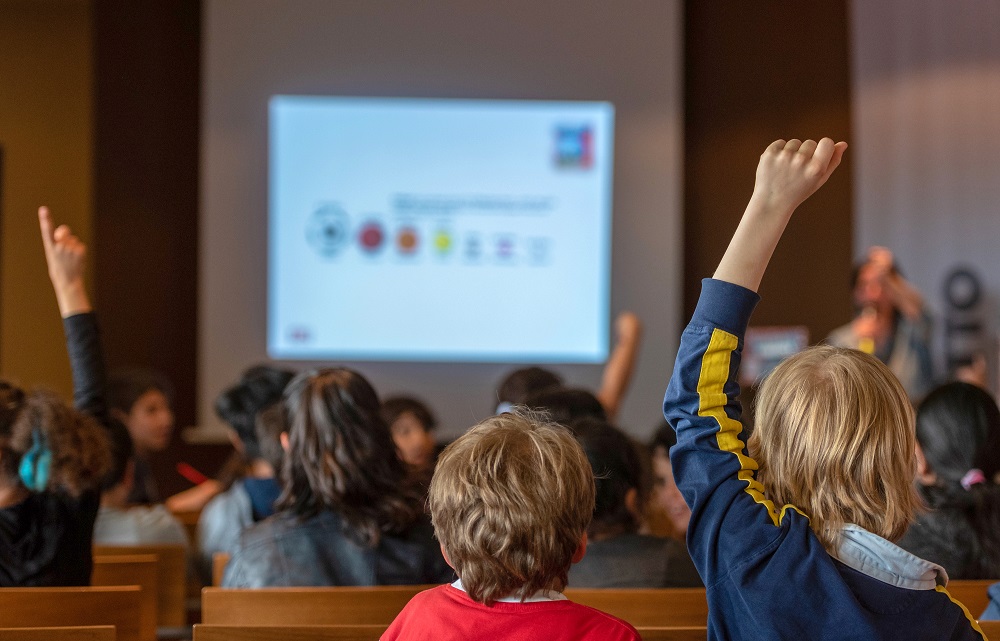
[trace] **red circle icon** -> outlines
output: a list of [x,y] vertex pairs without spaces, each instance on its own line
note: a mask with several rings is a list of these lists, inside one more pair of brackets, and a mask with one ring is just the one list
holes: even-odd
[[384,232],[380,224],[375,221],[369,221],[364,224],[359,231],[358,238],[360,246],[363,250],[369,253],[373,253],[379,250],[384,242],[385,236]]

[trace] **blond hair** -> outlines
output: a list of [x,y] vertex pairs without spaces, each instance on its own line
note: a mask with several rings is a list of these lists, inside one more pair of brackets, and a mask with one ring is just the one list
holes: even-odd
[[462,581],[463,587],[472,599],[488,605],[505,596],[527,597],[539,590],[564,590],[569,568],[594,512],[595,487],[592,469],[581,446],[566,428],[546,421],[544,416],[521,410],[485,419],[447,447],[440,457],[429,490],[429,503],[433,524],[449,560]]
[[812,347],[786,360],[764,381],[757,397],[756,425],[747,445],[750,456],[760,464],[757,476],[770,499],[778,505],[791,504],[808,514],[813,531],[828,550],[836,547],[841,526],[854,523],[893,542],[902,536],[922,504],[915,487],[915,414],[904,389],[889,369],[877,359],[860,351],[826,346]]

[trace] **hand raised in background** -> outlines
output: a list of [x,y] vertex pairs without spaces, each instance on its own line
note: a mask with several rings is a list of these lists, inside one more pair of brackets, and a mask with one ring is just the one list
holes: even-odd
[[38,209],[38,214],[43,246],[49,274],[55,292],[61,315],[65,318],[72,315],[91,311],[92,308],[84,284],[84,274],[86,262],[86,245],[65,225],[61,225],[54,229],[48,208],[43,206]]

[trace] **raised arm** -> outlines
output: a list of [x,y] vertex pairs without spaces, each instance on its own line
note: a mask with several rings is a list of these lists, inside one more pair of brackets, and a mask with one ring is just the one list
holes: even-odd
[[105,371],[96,321],[85,286],[84,277],[86,258],[86,245],[65,225],[54,228],[48,208],[40,206],[38,213],[43,246],[49,274],[63,320],[74,383],[74,403],[77,409],[89,413],[103,423],[107,424],[107,411],[105,397]]
[[616,319],[615,326],[617,338],[615,346],[605,366],[602,376],[601,387],[596,395],[607,413],[609,419],[614,420],[617,415],[632,378],[641,341],[642,323],[636,315],[630,312],[623,312]]
[[794,209],[825,182],[839,163],[847,144],[823,141],[778,141],[769,146],[759,161],[755,190],[741,221],[713,279],[706,279],[694,315],[684,331],[664,402],[664,415],[677,432],[678,442],[670,452],[676,482],[692,512],[688,535],[689,551],[707,586],[739,564],[749,562],[778,537],[786,510],[766,499],[763,486],[755,479],[757,464],[746,451],[737,377],[744,335],[751,314],[759,298],[756,293],[767,264]]
[[739,225],[715,273],[714,278],[735,284],[756,292],[771,256],[795,208],[823,185],[840,163],[847,146],[845,142],[834,143],[829,137],[819,141],[779,140],[771,143],[762,155],[757,169],[755,189]]

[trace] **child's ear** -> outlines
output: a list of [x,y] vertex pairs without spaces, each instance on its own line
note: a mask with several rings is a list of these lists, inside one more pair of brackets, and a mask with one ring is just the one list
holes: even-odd
[[636,522],[641,522],[642,518],[642,512],[639,508],[638,491],[636,488],[630,488],[626,493],[624,499],[624,504],[628,512],[635,518]]
[[289,439],[288,432],[284,431],[279,434],[279,439],[281,446],[286,453],[289,449]]
[[454,567],[450,560],[443,544],[440,544],[440,548],[442,555],[448,566],[454,569]]
[[936,473],[933,471],[926,458],[918,441],[915,445],[915,456],[917,464],[916,468],[916,479],[919,484],[926,486],[930,486],[935,484],[937,480]]
[[575,564],[581,561],[585,557],[588,541],[587,533],[584,532],[578,547],[574,553],[571,562]]

